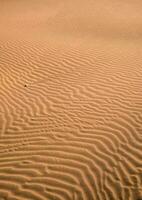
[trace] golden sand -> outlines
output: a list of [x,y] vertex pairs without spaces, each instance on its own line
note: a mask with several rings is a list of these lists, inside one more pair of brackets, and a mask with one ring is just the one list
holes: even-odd
[[0,7],[0,200],[138,200],[142,199],[142,2],[138,0],[121,1],[111,0],[37,0],[0,0]]

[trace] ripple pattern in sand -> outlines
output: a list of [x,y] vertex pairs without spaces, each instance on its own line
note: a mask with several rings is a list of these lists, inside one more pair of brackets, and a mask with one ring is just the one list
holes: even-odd
[[[17,44],[6,44],[0,46],[1,55],[0,58],[0,70],[1,74],[0,79],[0,116],[1,121],[0,130],[1,134],[0,143],[0,198],[7,198],[8,200],[35,199],[40,200],[44,199],[67,200],[98,200],[135,199],[136,193],[140,193],[142,180],[141,149],[141,145],[142,139],[141,134],[142,112],[141,81],[138,77],[137,71],[133,72],[133,67],[129,65],[118,67],[119,60],[115,59],[111,54],[107,56],[101,51],[103,59],[100,59],[97,53],[93,54],[91,50],[88,55],[77,49],[66,52],[65,50],[53,48],[39,47],[39,44],[32,45],[28,43],[17,42]],[[120,56],[120,59],[125,59]]]
[[45,1],[10,1],[0,1],[0,200],[138,200],[142,199],[142,86],[141,20],[141,1],[126,1],[120,2],[108,0],[94,1],[90,0],[66,1],[49,0]]

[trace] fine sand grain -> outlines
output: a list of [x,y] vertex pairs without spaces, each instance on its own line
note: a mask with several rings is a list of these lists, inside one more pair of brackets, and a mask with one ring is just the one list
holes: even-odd
[[120,1],[114,0],[18,0],[0,0],[0,7],[0,200],[142,200],[142,2],[138,0]]

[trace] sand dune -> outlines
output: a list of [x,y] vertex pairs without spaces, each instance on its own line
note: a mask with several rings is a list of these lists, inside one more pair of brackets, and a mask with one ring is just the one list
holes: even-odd
[[141,34],[142,17],[141,13],[142,5],[141,1],[129,1],[103,0],[99,1],[87,0],[68,1],[46,0],[41,1],[37,0],[25,1],[11,0],[1,0],[0,5],[0,200],[138,200],[142,199],[142,86],[142,38]]

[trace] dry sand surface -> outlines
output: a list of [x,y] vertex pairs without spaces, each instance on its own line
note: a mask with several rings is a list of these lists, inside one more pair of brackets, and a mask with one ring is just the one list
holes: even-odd
[[142,200],[142,0],[129,0],[122,1],[112,0],[0,0],[0,7],[0,200]]

